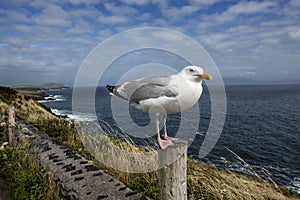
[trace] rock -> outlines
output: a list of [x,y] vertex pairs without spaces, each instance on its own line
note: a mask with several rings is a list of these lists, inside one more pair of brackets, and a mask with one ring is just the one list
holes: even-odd
[[5,149],[5,145],[6,146],[10,143],[6,142],[5,142],[1,145],[0,150],[1,151],[3,151]]

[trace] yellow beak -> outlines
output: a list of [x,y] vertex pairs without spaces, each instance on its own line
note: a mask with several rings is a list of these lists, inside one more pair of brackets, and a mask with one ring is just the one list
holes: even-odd
[[212,75],[211,75],[207,73],[201,73],[203,74],[199,74],[198,76],[203,79],[210,80],[212,79]]

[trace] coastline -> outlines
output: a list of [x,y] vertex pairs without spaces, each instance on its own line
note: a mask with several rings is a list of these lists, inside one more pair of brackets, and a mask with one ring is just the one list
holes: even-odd
[[[208,181],[205,179],[211,179],[214,177],[219,177],[219,179],[224,181],[224,183],[229,184],[230,187],[234,187],[238,192],[239,194],[243,194],[244,190],[240,186],[234,185],[236,186],[230,186],[231,183],[234,178],[234,177],[238,177],[239,179],[243,180],[252,185],[253,184],[261,184],[263,185],[259,186],[263,188],[259,189],[263,191],[266,183],[265,182],[261,180],[259,181],[257,180],[253,177],[248,177],[247,175],[237,174],[233,173],[235,172],[230,172],[224,169],[217,169],[212,166],[206,165],[208,164],[203,164],[199,165],[197,161],[195,161],[191,160],[192,165],[190,165],[189,173],[190,173],[194,174],[190,178],[196,177],[202,175],[203,171],[199,174],[197,173],[195,174],[196,171],[203,170],[205,167],[206,172],[204,173],[209,175],[205,177],[203,181]],[[274,193],[275,195],[276,189],[273,191],[272,187],[271,185],[267,187],[271,187],[270,189],[272,190],[268,191],[268,194]],[[63,133],[56,133],[58,137],[59,137],[63,136],[61,134]],[[221,192],[221,190],[217,189],[213,192]],[[216,181],[218,180],[213,180],[213,184],[214,184],[218,183]],[[29,117],[27,114],[26,120],[29,120],[30,115]],[[47,127],[45,130],[47,133],[49,130]],[[33,110],[37,110],[37,106],[36,108],[33,108]],[[198,189],[193,192],[199,192]],[[44,115],[38,115],[41,117]],[[201,185],[197,185],[197,189],[199,186]],[[22,100],[27,101],[26,99],[21,100],[24,101]],[[107,170],[110,171],[111,169]],[[230,190],[229,187],[228,190]],[[214,194],[217,195],[217,193]],[[25,116],[24,114],[23,117]],[[192,183],[195,184],[197,183]]]
[[50,100],[51,100],[51,97],[44,92],[47,91],[52,91],[66,89],[70,87],[68,87],[60,84],[52,83],[46,83],[48,84],[39,85],[23,86],[13,87],[13,89],[14,89],[27,97],[37,101]]

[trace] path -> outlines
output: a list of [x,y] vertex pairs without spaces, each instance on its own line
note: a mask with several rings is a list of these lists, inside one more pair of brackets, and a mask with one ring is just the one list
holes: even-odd
[[94,165],[93,161],[87,160],[85,158],[78,154],[61,141],[50,137],[46,134],[39,131],[36,127],[22,123],[20,123],[22,128],[26,127],[29,131],[28,135],[34,135],[38,137],[32,141],[32,143],[38,155],[39,161],[42,165],[46,166],[54,176],[56,180],[58,180],[63,198],[73,200],[101,199],[132,200],[147,200],[149,198],[138,193],[125,186],[124,184],[113,177],[107,174],[102,170],[101,170]]
[[2,177],[0,175],[0,200],[7,200],[11,199],[9,198],[10,196],[11,190],[10,186],[9,186],[7,181]]

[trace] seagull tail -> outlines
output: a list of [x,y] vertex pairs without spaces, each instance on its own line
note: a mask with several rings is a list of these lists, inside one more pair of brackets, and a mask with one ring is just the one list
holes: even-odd
[[113,93],[115,86],[107,85],[106,84],[106,89],[111,93]]

